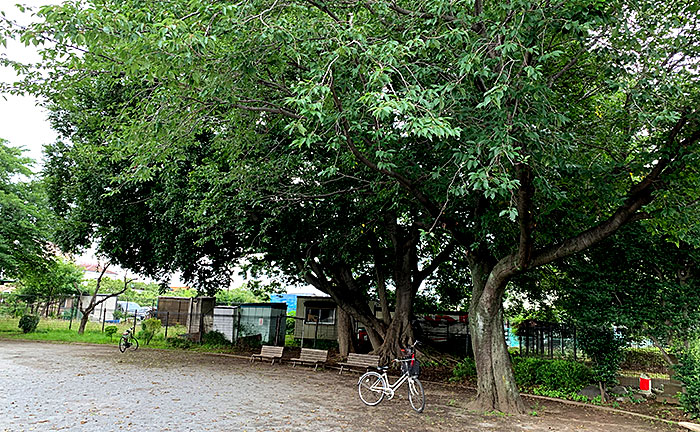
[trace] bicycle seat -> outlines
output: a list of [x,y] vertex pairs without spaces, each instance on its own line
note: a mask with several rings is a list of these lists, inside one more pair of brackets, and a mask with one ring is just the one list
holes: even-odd
[[377,369],[380,371],[384,372],[388,371],[389,367],[390,366],[387,365],[383,366],[377,366]]

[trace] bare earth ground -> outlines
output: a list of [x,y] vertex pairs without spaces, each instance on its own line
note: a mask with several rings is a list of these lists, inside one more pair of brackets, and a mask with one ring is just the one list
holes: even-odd
[[424,383],[427,401],[425,412],[418,415],[411,410],[406,397],[397,397],[374,408],[363,405],[357,395],[356,385],[358,374],[339,374],[334,370],[318,371],[308,368],[257,362],[253,365],[241,359],[179,351],[141,349],[123,354],[114,346],[73,345],[7,340],[0,340],[0,431],[322,431],[525,431],[589,431],[594,432],[681,431],[667,424],[555,403],[530,400],[525,401],[538,415],[511,416],[487,415],[468,411],[463,407],[475,394],[438,384]]

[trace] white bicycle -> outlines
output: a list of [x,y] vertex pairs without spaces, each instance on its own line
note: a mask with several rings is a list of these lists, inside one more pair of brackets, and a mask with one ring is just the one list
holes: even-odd
[[417,412],[422,412],[425,406],[425,395],[423,387],[418,378],[420,368],[418,361],[415,357],[415,352],[414,348],[417,342],[410,347],[402,351],[406,352],[406,356],[401,359],[394,359],[394,362],[399,362],[401,365],[402,374],[392,385],[389,381],[387,373],[389,366],[381,366],[377,368],[378,372],[371,371],[366,373],[359,378],[358,385],[358,390],[361,401],[369,406],[374,406],[380,403],[385,397],[390,400],[395,396],[396,392],[404,383],[408,383],[408,397],[412,408]]

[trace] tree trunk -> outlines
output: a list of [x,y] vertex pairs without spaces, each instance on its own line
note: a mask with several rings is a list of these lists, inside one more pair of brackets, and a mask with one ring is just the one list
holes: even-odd
[[356,351],[353,342],[354,338],[351,320],[350,316],[339,306],[337,309],[337,324],[338,336],[339,354],[344,357],[347,357],[348,353]]
[[78,334],[83,334],[85,330],[86,325],[89,319],[89,314],[93,311],[91,311],[87,313],[83,313],[78,331]]
[[391,323],[387,329],[382,345],[374,352],[381,357],[383,363],[387,364],[392,360],[399,357],[401,348],[408,346],[413,340],[413,332],[410,323],[414,295],[410,280],[405,280],[402,284],[397,286],[396,293],[396,307],[393,315],[391,319]]
[[496,267],[489,272],[488,266],[481,264],[472,267],[473,292],[469,314],[469,324],[477,372],[477,395],[476,400],[472,402],[470,408],[480,411],[497,411],[516,414],[525,413],[525,407],[520,396],[518,387],[515,381],[513,370],[504,335],[502,304],[502,296],[507,279],[498,277]]
[[96,302],[97,292],[99,289],[99,285],[90,300],[90,301],[85,309],[80,308],[82,315],[80,325],[78,330],[78,334],[83,334],[87,323],[89,319],[89,315],[92,313],[96,306]]

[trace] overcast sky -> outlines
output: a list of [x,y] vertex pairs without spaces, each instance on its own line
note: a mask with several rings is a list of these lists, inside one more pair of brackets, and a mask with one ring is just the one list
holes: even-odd
[[[24,155],[40,162],[42,146],[52,142],[56,139],[56,134],[52,131],[46,118],[46,113],[38,106],[35,98],[28,96],[15,96],[5,95],[6,100],[0,98],[0,138],[7,139],[12,147],[24,147],[27,151]],[[59,3],[59,0],[3,0],[0,8],[7,17],[25,25],[32,20],[29,13],[23,14],[15,7],[15,3],[21,3],[35,8],[42,5]],[[40,59],[33,47],[26,47],[17,41],[9,40],[6,48],[0,45],[0,52],[12,60],[36,62]],[[0,66],[0,82],[11,83],[18,79],[13,69]]]

